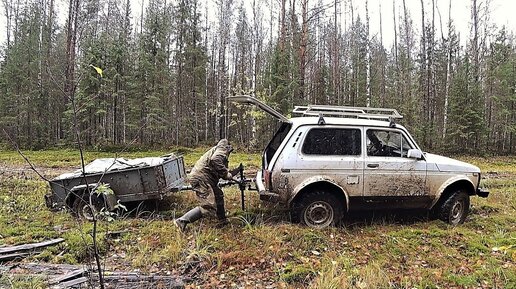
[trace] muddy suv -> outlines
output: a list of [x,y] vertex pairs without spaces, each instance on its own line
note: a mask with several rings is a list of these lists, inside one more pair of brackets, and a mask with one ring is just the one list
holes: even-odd
[[288,206],[294,221],[299,221],[311,227],[322,228],[339,222],[346,211],[377,209],[419,209],[430,210],[440,219],[454,225],[463,223],[469,211],[470,196],[488,197],[489,192],[479,189],[480,169],[474,165],[437,155],[422,152],[415,140],[404,127],[394,122],[402,117],[396,110],[315,105],[295,107],[293,114],[299,117],[287,118],[252,96],[235,96],[228,99],[234,102],[255,105],[281,121],[279,128],[263,152],[262,165],[256,176],[256,183],[261,199],[282,203]]

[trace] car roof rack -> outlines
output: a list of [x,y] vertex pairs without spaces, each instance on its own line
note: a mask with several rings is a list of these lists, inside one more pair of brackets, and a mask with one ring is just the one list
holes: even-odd
[[320,105],[310,105],[306,106],[296,106],[292,112],[294,114],[299,114],[303,116],[328,116],[348,118],[359,118],[392,121],[403,118],[396,109],[381,108],[359,107],[342,106]]

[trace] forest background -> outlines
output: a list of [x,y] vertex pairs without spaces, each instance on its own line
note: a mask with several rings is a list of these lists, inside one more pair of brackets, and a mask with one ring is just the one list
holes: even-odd
[[[286,115],[290,114],[294,105],[321,104],[396,108],[404,117],[402,123],[410,130],[424,150],[466,154],[514,154],[516,150],[516,44],[513,27],[499,26],[491,16],[492,5],[490,0],[469,0],[469,34],[458,33],[452,12],[453,1],[447,0],[410,1],[420,3],[420,11],[409,10],[406,0],[379,1],[375,23],[379,23],[379,31],[372,33],[369,1],[263,0],[241,1],[237,0],[189,1],[148,0],[137,9],[130,0],[2,0],[5,40],[0,49],[0,127],[3,131],[0,146],[9,146],[7,134],[23,148],[36,149],[73,146],[76,141],[73,128],[73,108],[71,100],[75,100],[82,141],[90,148],[116,148],[124,146],[154,148],[209,145],[224,137],[251,150],[262,148],[275,129],[276,121],[258,111],[228,103],[225,96],[251,93]],[[391,11],[391,27],[382,26],[382,11]],[[448,16],[438,9],[437,1],[448,4]],[[393,41],[383,41],[387,30],[394,34]],[[58,14],[57,5],[63,5],[66,9]],[[102,77],[92,66],[103,68]],[[133,10],[141,12],[133,17]]]

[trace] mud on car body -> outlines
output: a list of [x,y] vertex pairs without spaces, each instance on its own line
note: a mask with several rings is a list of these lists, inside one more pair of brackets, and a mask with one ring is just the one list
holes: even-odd
[[323,228],[338,222],[346,211],[370,209],[418,209],[431,210],[442,220],[454,225],[463,223],[469,211],[470,196],[488,197],[489,192],[479,189],[480,169],[474,165],[429,153],[423,153],[414,139],[404,127],[394,122],[402,117],[396,110],[388,109],[327,106],[316,105],[296,107],[293,112],[301,117],[287,118],[260,101],[250,96],[235,96],[228,99],[240,103],[253,104],[280,120],[279,128],[263,152],[262,169],[257,172],[256,184],[262,200],[281,202],[289,207],[293,220],[301,222],[311,227]]

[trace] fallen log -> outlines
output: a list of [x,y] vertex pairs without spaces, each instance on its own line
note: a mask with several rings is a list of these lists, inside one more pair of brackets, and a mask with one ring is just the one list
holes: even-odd
[[12,246],[4,247],[0,248],[0,254],[14,253],[15,252],[32,250],[35,249],[49,246],[58,244],[64,241],[64,239],[62,238],[57,238],[59,239],[55,239],[36,243],[25,244],[21,245]]
[[[26,264],[19,264],[8,266],[0,266],[0,273],[5,275],[22,277],[27,278],[37,278],[45,281],[49,288],[82,288],[80,284],[87,282],[98,285],[98,273],[93,270],[91,271],[83,265],[55,264],[44,264],[28,263]],[[123,271],[103,271],[106,288],[126,289],[133,288],[160,288],[183,289],[185,286],[182,278],[174,275],[144,275],[139,272]]]
[[[139,272],[115,271],[105,271],[103,277],[107,288],[115,288],[119,289],[128,288],[158,288],[181,289],[185,288],[182,278],[176,276],[154,275],[144,275]],[[90,275],[94,282],[98,282],[98,273],[94,273]]]
[[65,282],[59,283],[59,284],[52,287],[51,288],[56,289],[67,288],[81,284],[89,281],[90,280],[86,277],[81,277],[76,279],[75,279]]
[[80,277],[83,277],[88,271],[84,269],[78,269],[61,276],[51,279],[48,283],[52,285],[53,284],[61,283],[65,281],[66,281]]

